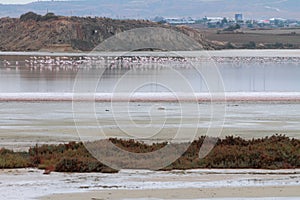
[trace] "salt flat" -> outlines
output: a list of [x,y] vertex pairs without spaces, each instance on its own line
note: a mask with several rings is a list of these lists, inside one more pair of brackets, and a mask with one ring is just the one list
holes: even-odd
[[[49,175],[43,175],[43,171],[34,169],[20,169],[16,170],[0,170],[0,199],[34,199],[38,197],[49,195],[55,195],[41,198],[44,199],[102,199],[145,199],[145,197],[157,199],[193,199],[219,197],[231,197],[300,197],[299,189],[300,185],[300,170],[294,170],[209,170],[205,169],[201,170],[176,171],[166,172],[159,172],[143,170],[122,170],[117,174],[85,173],[81,174],[75,173],[52,173]],[[267,198],[266,200],[272,199],[278,198]],[[285,198],[289,200],[294,198]]]

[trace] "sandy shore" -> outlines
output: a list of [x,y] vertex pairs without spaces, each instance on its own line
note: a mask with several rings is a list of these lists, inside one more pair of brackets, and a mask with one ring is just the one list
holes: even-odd
[[108,199],[114,200],[129,199],[148,199],[152,198],[157,199],[190,199],[213,198],[251,198],[258,197],[256,198],[269,197],[300,197],[300,186],[291,186],[281,187],[276,187],[254,187],[232,188],[199,188],[177,189],[137,190],[109,190],[93,192],[73,194],[61,194],[49,196],[41,198],[43,200],[85,200],[89,199],[93,200]]
[[233,170],[225,169],[221,170],[215,169],[208,169],[190,170],[182,171],[178,170],[166,172],[162,171],[134,170],[122,170],[116,174],[86,173],[58,173],[54,172],[49,175],[43,175],[43,170],[31,169],[17,169],[13,170],[0,170],[0,199],[23,199],[27,200],[38,199],[44,200],[51,199],[75,200],[86,199],[90,200],[109,199],[181,199],[185,199],[220,198],[217,200],[228,200],[236,197],[241,200],[241,197],[247,197],[247,200],[259,200],[254,198],[263,198],[261,200],[295,200],[300,198],[300,169],[292,170],[277,170],[231,169]]

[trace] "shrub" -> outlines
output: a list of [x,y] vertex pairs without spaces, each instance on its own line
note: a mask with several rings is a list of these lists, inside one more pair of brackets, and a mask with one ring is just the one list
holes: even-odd
[[28,12],[20,16],[20,20],[23,21],[27,21],[31,20],[36,21],[45,21],[53,19],[57,19],[59,17],[55,15],[56,14],[50,12],[43,16],[35,13],[33,12]]
[[47,13],[46,15],[42,16],[41,20],[44,21],[51,20],[52,19],[56,19],[59,17],[57,16],[53,13],[49,12],[51,13]]
[[244,45],[244,48],[251,49],[255,49],[256,47],[256,43],[254,41],[250,41],[250,42]]
[[30,161],[28,153],[24,152],[18,152],[16,153],[10,150],[4,149],[0,149],[0,168],[4,168],[8,169],[15,168],[23,168],[32,167],[32,165]]
[[[276,135],[259,139],[246,140],[239,137],[235,137],[229,136],[224,139],[208,138],[207,143],[216,144],[213,150],[203,159],[199,159],[199,151],[205,138],[204,136],[190,143],[186,152],[178,159],[173,163],[161,170],[185,169],[206,168],[252,168],[275,169],[300,168],[300,140],[289,138],[283,135]],[[30,148],[29,152],[15,152],[5,149],[0,149],[0,168],[12,168],[35,167],[42,169],[54,170],[60,172],[91,172],[114,173],[117,171],[108,167],[94,158],[82,143],[71,142],[67,144],[37,146]],[[129,152],[142,153],[152,152],[165,147],[168,143],[155,143],[151,145],[146,144],[133,140],[111,139],[109,141],[116,145],[116,146]],[[124,157],[113,152],[107,152],[107,158],[116,161],[124,166],[131,166],[134,161],[130,156]],[[90,142],[91,147],[97,150],[105,148],[106,143],[102,141]],[[177,144],[167,145],[170,151],[175,152],[184,148],[186,144]],[[147,158],[156,159],[157,163],[167,155],[162,155],[162,158],[145,157],[143,161],[145,164],[145,168],[147,168]]]
[[234,31],[241,28],[239,24],[234,24],[236,25],[232,25],[227,28],[226,28],[222,31]]
[[276,42],[274,45],[275,48],[280,49],[284,48],[284,44],[282,43]]
[[37,14],[33,12],[29,12],[27,13],[26,13],[20,16],[20,20],[23,21],[27,21],[31,20],[36,21],[40,21],[42,18],[42,16]]

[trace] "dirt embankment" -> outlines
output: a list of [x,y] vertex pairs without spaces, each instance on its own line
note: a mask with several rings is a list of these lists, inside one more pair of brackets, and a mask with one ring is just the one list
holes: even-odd
[[92,18],[88,17],[84,18],[76,17],[48,16],[39,16],[32,14],[21,18],[0,18],[0,51],[38,51],[42,50],[53,51],[90,51],[106,39],[118,33],[136,28],[151,27],[161,27],[178,31],[194,39],[206,49],[215,49],[214,45],[204,39],[201,33],[191,28],[185,27],[172,27],[159,24],[144,20],[115,20],[107,18]]

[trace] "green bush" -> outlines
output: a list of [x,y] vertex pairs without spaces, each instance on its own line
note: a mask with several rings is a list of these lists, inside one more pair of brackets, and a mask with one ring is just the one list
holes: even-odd
[[44,21],[50,20],[53,19],[58,19],[58,15],[57,17],[54,13],[47,13],[46,15],[42,16],[41,20]]
[[53,19],[58,19],[58,15],[57,17],[54,13],[47,13],[47,14],[43,16],[35,13],[33,12],[29,12],[27,13],[26,13],[20,16],[20,20],[23,21],[27,21],[31,20],[36,21],[45,21]]
[[23,21],[27,21],[31,20],[36,21],[40,21],[42,18],[42,16],[37,14],[33,12],[29,12],[27,13],[26,13],[20,16],[20,20]]

